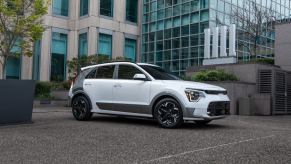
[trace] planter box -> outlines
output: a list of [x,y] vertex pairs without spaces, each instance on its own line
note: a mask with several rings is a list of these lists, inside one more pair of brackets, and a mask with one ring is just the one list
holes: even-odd
[[11,124],[30,123],[32,122],[32,118],[33,102],[35,86],[35,81],[31,80],[0,80],[0,92],[1,90],[0,99],[0,105],[1,103],[0,110],[0,124]]

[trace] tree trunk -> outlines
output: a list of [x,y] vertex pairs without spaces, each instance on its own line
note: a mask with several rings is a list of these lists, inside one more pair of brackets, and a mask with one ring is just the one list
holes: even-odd
[[6,66],[7,60],[5,57],[2,64],[2,70],[0,71],[2,71],[1,75],[1,79],[6,79]]

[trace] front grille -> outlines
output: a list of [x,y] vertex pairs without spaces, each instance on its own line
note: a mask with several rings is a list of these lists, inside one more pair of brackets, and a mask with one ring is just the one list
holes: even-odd
[[227,91],[215,91],[209,90],[205,90],[205,93],[213,95],[224,94],[222,95],[227,95]]
[[208,115],[211,116],[229,115],[230,113],[230,102],[211,102],[208,107]]

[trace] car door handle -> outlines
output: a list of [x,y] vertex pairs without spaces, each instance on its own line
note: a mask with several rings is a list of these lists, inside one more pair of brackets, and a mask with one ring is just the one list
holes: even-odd
[[118,87],[122,87],[121,84],[115,84],[114,86],[115,88]]
[[87,86],[91,86],[93,84],[89,83],[86,83],[83,85]]

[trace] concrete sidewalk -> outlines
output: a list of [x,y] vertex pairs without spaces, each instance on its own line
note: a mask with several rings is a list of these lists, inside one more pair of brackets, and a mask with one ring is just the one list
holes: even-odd
[[41,113],[56,112],[71,112],[71,108],[69,107],[34,107],[33,112],[34,113]]

